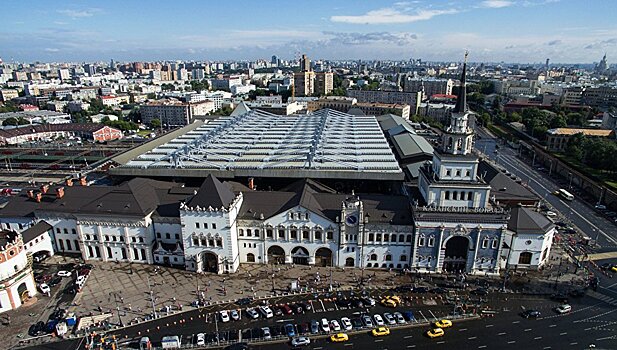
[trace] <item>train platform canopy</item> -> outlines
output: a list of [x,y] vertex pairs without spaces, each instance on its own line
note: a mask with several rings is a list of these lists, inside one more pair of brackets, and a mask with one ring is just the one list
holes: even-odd
[[251,110],[239,115],[223,117],[187,129],[163,143],[154,139],[150,147],[142,144],[141,152],[131,157],[125,157],[119,166],[109,170],[112,175],[159,177],[205,177],[209,174],[222,178],[245,177],[302,178],[377,180],[403,180],[404,175],[375,116],[352,115],[329,109],[324,109],[309,114],[282,116],[258,110]]

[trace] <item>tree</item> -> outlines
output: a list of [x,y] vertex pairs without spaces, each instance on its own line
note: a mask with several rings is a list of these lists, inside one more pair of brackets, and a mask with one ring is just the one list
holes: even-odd
[[214,115],[227,116],[229,116],[233,111],[233,109],[232,108],[228,106],[225,106],[221,108],[214,112]]
[[583,146],[585,142],[585,136],[581,133],[574,135],[569,139],[565,149],[566,153],[576,160],[578,161],[582,161],[584,154],[583,150]]
[[159,119],[152,119],[150,123],[150,127],[153,129],[157,129],[161,127],[161,123]]
[[0,107],[0,113],[15,112],[19,111],[19,109],[17,105],[13,102],[11,101],[7,101],[3,103],[5,104],[1,106]]
[[572,113],[568,113],[566,117],[567,119],[567,124],[569,125],[584,126],[587,124],[587,118],[583,114],[574,112]]
[[552,117],[550,121],[550,128],[559,128],[566,127],[567,125],[566,118],[561,115],[556,115]]
[[8,117],[10,118],[5,119],[2,124],[4,126],[16,126],[18,125],[18,121],[17,118],[12,117]]
[[156,94],[154,93],[148,93],[147,96],[147,98],[152,100],[156,99]]

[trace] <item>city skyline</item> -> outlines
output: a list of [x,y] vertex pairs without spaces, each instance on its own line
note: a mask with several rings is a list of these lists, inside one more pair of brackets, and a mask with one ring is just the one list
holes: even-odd
[[581,2],[564,0],[504,0],[466,1],[454,3],[442,1],[387,1],[354,3],[342,1],[279,4],[275,2],[262,2],[257,6],[250,2],[218,3],[206,4],[196,1],[186,1],[171,8],[167,2],[157,1],[146,5],[136,2],[124,3],[114,0],[103,3],[88,0],[57,3],[52,6],[44,1],[8,2],[0,17],[0,56],[5,62],[18,61],[105,61],[112,58],[119,61],[142,60],[251,60],[276,55],[284,59],[293,59],[300,51],[315,59],[399,59],[420,58],[431,61],[459,61],[465,48],[472,52],[472,61],[499,62],[542,63],[547,58],[556,63],[596,63],[606,52],[609,58],[617,56],[617,27],[606,14],[616,12],[617,3],[596,1]]

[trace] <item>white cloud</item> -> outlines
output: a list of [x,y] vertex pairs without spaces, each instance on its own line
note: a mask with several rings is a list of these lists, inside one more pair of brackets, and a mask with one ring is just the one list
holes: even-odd
[[53,53],[61,51],[57,48],[45,48],[44,51],[47,52]]
[[501,8],[508,7],[514,5],[514,1],[502,0],[486,0],[481,3],[482,8],[483,7],[490,8]]
[[101,12],[101,10],[96,8],[90,8],[92,9],[78,10],[67,9],[57,10],[57,12],[66,16],[73,18],[73,19],[80,18],[92,17],[93,16],[97,13]]
[[406,9],[390,8],[383,8],[367,12],[368,13],[361,15],[339,16],[331,16],[330,20],[334,22],[338,22],[356,24],[389,24],[410,23],[418,21],[428,20],[436,16],[447,14],[454,14],[459,11],[455,9],[433,10],[427,10],[421,9],[409,14]]

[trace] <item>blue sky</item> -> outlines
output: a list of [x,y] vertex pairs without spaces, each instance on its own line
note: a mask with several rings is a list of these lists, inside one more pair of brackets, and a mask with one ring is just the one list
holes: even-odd
[[541,62],[550,57],[552,62],[573,63],[597,62],[606,51],[610,61],[617,62],[617,0],[485,0],[447,1],[346,1],[342,0],[282,1],[216,1],[110,0],[102,1],[80,0],[4,0],[0,18],[0,57],[6,61],[44,61],[149,60],[172,59],[222,60],[229,59],[250,60],[269,57],[274,54],[282,58],[293,58],[297,52],[307,53],[313,58],[338,59],[396,59],[421,58],[425,60],[460,60],[464,50],[469,49],[471,61]]

